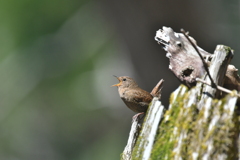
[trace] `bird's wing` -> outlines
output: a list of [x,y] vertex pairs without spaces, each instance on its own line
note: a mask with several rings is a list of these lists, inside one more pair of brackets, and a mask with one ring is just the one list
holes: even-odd
[[138,91],[140,90],[133,90],[130,92],[135,95],[133,99],[135,102],[141,102],[150,103],[151,102],[153,97],[152,96],[150,93],[144,90]]

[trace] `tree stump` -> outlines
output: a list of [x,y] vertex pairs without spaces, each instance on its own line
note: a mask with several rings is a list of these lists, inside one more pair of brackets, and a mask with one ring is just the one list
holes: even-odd
[[[164,49],[168,52],[167,54],[170,59],[170,68],[185,85],[180,85],[171,95],[170,100],[170,104],[166,112],[164,107],[158,99],[155,97],[150,105],[141,128],[135,129],[138,133],[134,134],[135,142],[132,146],[131,154],[126,155],[126,151],[122,154],[122,159],[127,160],[131,159],[134,160],[163,160],[173,159],[178,160],[189,159],[196,160],[201,159],[208,160],[217,159],[225,160],[229,159],[234,160],[240,158],[240,126],[238,110],[236,106],[237,100],[239,95],[236,90],[228,94],[224,94],[218,89],[195,80],[199,78],[207,83],[211,83],[208,76],[204,70],[198,56],[182,35],[174,38],[170,38],[177,34],[168,28],[169,37],[163,36],[157,40],[162,41]],[[218,45],[215,50],[214,54],[204,53],[206,62],[209,58],[208,67],[210,74],[216,85],[223,86],[227,68],[233,56],[233,54],[230,48],[222,45]],[[185,48],[181,48],[182,53],[178,52],[170,53],[170,44],[174,44]],[[186,73],[190,77],[182,76],[182,71],[188,69],[191,64],[194,71],[190,74]],[[139,126],[135,121],[132,126]],[[174,61],[179,61],[179,57],[182,65]],[[190,62],[193,57],[194,61]],[[201,52],[205,52],[201,48]],[[185,63],[186,59],[189,62]],[[182,55],[175,55],[180,53]]]

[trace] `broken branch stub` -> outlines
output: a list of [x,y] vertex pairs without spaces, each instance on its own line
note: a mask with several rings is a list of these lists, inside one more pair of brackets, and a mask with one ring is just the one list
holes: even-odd
[[228,65],[228,66],[225,79],[224,84],[223,88],[224,87],[227,88],[231,90],[237,89],[235,90],[240,91],[240,78],[238,74],[238,69],[234,68],[236,67],[232,65]]
[[[223,86],[225,75],[227,68],[233,56],[233,54],[230,48],[226,46],[222,45],[218,45],[215,50],[211,61],[209,64],[209,72],[215,83],[216,84],[220,86]],[[208,86],[204,85],[203,90],[204,95],[202,96],[210,96],[214,98],[220,98],[220,91],[215,88]],[[209,77],[206,77],[206,80],[209,84],[210,82],[210,81]]]
[[[205,72],[203,64],[199,56],[194,48],[189,42],[185,36],[181,33],[177,33],[172,30],[172,28],[168,27],[163,27],[163,29],[158,30],[155,37],[155,40],[161,45],[166,52],[167,50],[167,55],[166,55],[169,59],[170,63],[169,68],[181,82],[189,87],[196,85],[196,78],[201,78],[204,74]],[[204,58],[204,59],[208,59],[211,55],[211,54],[207,52],[198,46],[197,46],[196,42],[193,38],[189,36],[191,40],[196,46],[199,51]]]
[[164,81],[162,78],[153,89],[150,94],[154,97],[157,97],[160,101],[161,97],[161,92],[163,87],[163,83]]

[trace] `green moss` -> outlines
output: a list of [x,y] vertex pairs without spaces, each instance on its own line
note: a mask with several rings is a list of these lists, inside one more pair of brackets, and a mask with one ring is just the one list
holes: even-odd
[[172,155],[172,151],[176,142],[175,135],[173,135],[175,126],[176,127],[179,127],[179,121],[182,121],[181,117],[179,117],[180,112],[182,111],[183,101],[185,94],[186,93],[182,94],[181,95],[182,91],[187,90],[185,86],[180,86],[179,90],[178,95],[175,99],[175,101],[173,97],[175,97],[174,93],[172,94],[170,99],[172,106],[169,110],[165,113],[164,118],[162,122],[159,127],[158,134],[156,139],[157,139],[153,147],[151,158],[151,159],[155,160],[154,159],[162,160],[160,159],[172,159],[170,158]]
[[[191,106],[187,106],[188,102],[192,97],[191,90],[187,92],[182,93],[184,87],[180,85],[180,91],[177,92],[177,98],[174,91],[170,99],[171,103],[171,107],[165,114],[163,119],[161,123],[157,134],[155,143],[152,150],[151,159],[154,160],[171,159],[175,156],[179,156],[183,159],[192,159],[193,153],[198,153],[199,157],[203,157],[207,153],[209,149],[208,148],[210,144],[213,146],[213,152],[209,152],[209,159],[218,159],[218,155],[227,154],[229,159],[233,159],[237,152],[236,147],[234,145],[234,141],[239,132],[239,121],[238,116],[234,115],[232,116],[228,110],[224,109],[224,104],[228,101],[228,97],[221,100],[214,100],[208,101],[209,105],[211,106],[207,107],[207,102],[200,111],[196,108],[198,104],[191,104]],[[178,153],[173,151],[179,144],[179,139],[180,135],[186,135],[182,137],[181,145]],[[210,128],[210,123],[214,124],[215,121],[215,125]],[[217,121],[213,120],[217,118]]]
[[233,51],[230,47],[226,46],[224,46],[224,50],[225,50],[227,54],[234,52]]
[[172,120],[170,120],[165,122],[164,122],[160,125],[157,140],[155,144],[153,149],[151,158],[154,159],[164,159],[165,156],[169,157],[169,155],[170,155],[175,143],[172,139],[171,141],[171,133],[173,132],[174,128],[174,124]]
[[[237,96],[235,92],[230,94],[221,100],[207,98],[199,111],[197,92],[200,93],[194,88],[188,90],[185,86],[181,85],[170,97],[170,106],[169,110],[165,112],[164,116],[159,126],[157,134],[155,138],[155,142],[152,149],[151,160],[155,160],[172,159],[180,156],[183,159],[193,159],[193,154],[198,155],[199,160],[204,156],[208,155],[210,159],[219,159],[219,155],[227,155],[227,159],[235,159],[236,157],[237,149],[235,140],[238,138],[240,125],[240,118],[235,113],[233,114],[224,106],[232,97]],[[139,137],[133,151],[132,158],[134,160],[141,159],[144,148],[142,142],[141,143],[143,137]],[[209,153],[209,146],[212,146],[212,151]],[[177,146],[179,150],[175,150]]]

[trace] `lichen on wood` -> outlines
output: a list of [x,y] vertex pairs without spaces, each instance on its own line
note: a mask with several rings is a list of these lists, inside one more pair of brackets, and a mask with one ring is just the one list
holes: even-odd
[[179,119],[178,117],[180,110],[181,107],[178,107],[183,105],[183,101],[185,94],[188,90],[188,88],[184,86],[180,86],[175,92],[176,94],[173,93],[171,96],[171,108],[170,106],[168,112],[167,110],[162,121],[160,125],[158,130],[158,134],[156,137],[156,141],[153,147],[151,158],[152,159],[160,159],[158,160],[165,159],[170,159],[174,146],[176,142],[176,136],[172,133],[176,133],[176,128],[179,123],[178,121]]
[[236,100],[237,100],[236,91],[220,100],[210,98],[206,98],[204,107],[200,110],[197,109],[196,103],[192,99],[196,99],[196,92],[198,92],[196,88],[189,90],[184,86],[180,86],[177,90],[184,90],[184,93],[177,91],[171,95],[179,97],[173,102],[171,102],[172,106],[166,113],[159,127],[159,129],[153,149],[151,157],[152,160],[171,159],[222,159],[229,159],[236,158],[238,152],[236,143],[239,138],[235,135],[239,135],[239,123],[238,116],[234,113]]
[[142,120],[140,116],[139,116],[134,119],[133,120],[131,128],[129,135],[128,141],[126,146],[122,154],[121,159],[124,160],[130,160],[132,155],[132,152],[137,140],[141,128]]
[[144,120],[143,126],[134,149],[133,152],[132,156],[132,160],[138,160],[140,159],[144,160],[148,160],[151,154],[152,147],[155,140],[155,137],[157,132],[158,126],[163,115],[164,111],[164,107],[158,99],[159,98],[155,97],[150,105]]

